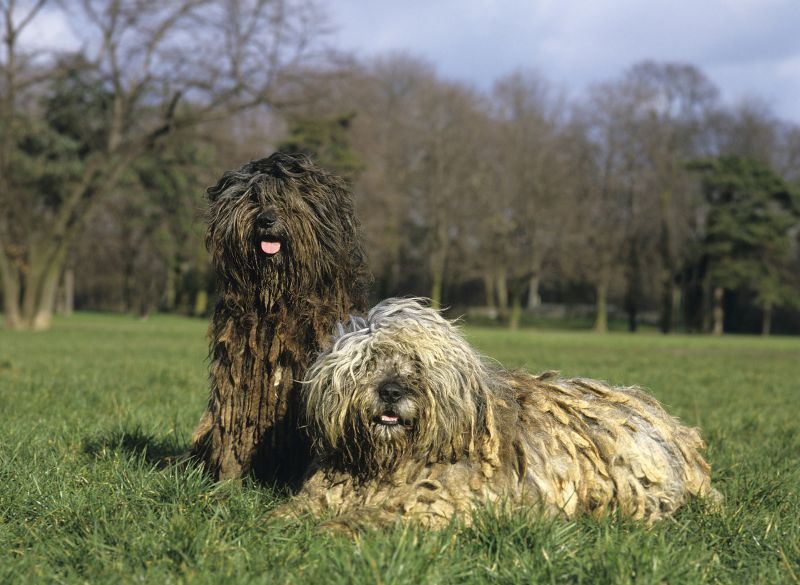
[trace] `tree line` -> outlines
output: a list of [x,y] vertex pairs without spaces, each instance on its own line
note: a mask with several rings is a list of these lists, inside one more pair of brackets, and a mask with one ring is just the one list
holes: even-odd
[[690,64],[642,62],[578,95],[567,95],[531,68],[499,78],[489,92],[444,79],[425,61],[399,53],[362,60],[324,47],[325,15],[308,2],[281,0],[80,0],[67,15],[86,38],[80,51],[41,53],[22,43],[24,30],[47,11],[62,9],[49,1],[0,0],[4,29],[0,115],[0,271],[6,327],[46,329],[53,311],[77,308],[147,313],[159,310],[204,315],[214,294],[214,283],[202,241],[203,190],[223,171],[276,150],[301,151],[351,180],[375,278],[375,299],[398,294],[423,294],[442,306],[476,307],[516,328],[525,316],[553,306],[588,306],[596,330],[608,328],[610,306],[625,318],[631,331],[644,321],[655,321],[662,331],[777,330],[799,332],[800,127],[775,116],[769,106],[755,98],[729,105],[706,74]]

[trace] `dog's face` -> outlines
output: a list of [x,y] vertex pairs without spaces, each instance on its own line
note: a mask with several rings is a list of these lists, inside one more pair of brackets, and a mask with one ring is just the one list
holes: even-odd
[[307,375],[304,393],[306,412],[312,438],[321,456],[340,460],[346,465],[386,470],[407,457],[435,460],[458,459],[473,450],[477,429],[481,426],[484,394],[480,382],[484,377],[481,360],[458,334],[454,327],[435,311],[409,299],[390,299],[374,307],[366,321],[359,320],[337,336],[331,349],[323,353],[312,366]]
[[[360,433],[368,433],[371,437],[371,442],[380,443],[406,443],[410,435],[417,432],[421,416],[424,420],[425,415],[421,406],[425,392],[423,385],[415,375],[420,369],[412,356],[386,353],[380,363],[376,363],[373,370],[368,373],[361,384],[354,384],[352,390],[353,405],[351,415],[357,419],[352,421]],[[355,402],[361,403],[356,407]]]
[[208,190],[209,206],[206,242],[215,266],[225,285],[244,290],[266,290],[273,294],[307,294],[310,289],[323,286],[355,263],[363,263],[350,197],[341,181],[317,168],[304,157],[277,154],[265,159],[249,163],[238,170],[226,173],[215,186]]

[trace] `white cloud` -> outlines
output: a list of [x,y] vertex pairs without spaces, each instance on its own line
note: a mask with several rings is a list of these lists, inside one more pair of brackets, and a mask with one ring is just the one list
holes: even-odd
[[75,50],[81,47],[81,43],[71,29],[66,15],[58,9],[45,8],[38,14],[23,31],[20,37],[20,45],[35,50]]
[[800,56],[800,35],[796,34],[800,16],[800,2],[793,0],[446,0],[435,1],[340,0],[330,5],[330,13],[339,22],[342,48],[354,48],[363,54],[403,49],[430,59],[444,76],[460,78],[488,88],[492,80],[519,67],[536,67],[557,82],[579,89],[589,83],[617,75],[633,63],[646,59],[696,63],[732,98],[748,93],[756,93],[772,101],[780,114],[800,122],[800,79],[796,64]]

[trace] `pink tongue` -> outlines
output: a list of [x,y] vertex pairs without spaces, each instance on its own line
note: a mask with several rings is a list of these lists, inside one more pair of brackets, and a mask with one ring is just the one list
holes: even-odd
[[260,245],[263,252],[269,255],[273,255],[279,252],[282,244],[278,241],[261,241]]
[[381,415],[381,421],[385,423],[395,423],[398,421],[398,417],[394,416],[386,415]]

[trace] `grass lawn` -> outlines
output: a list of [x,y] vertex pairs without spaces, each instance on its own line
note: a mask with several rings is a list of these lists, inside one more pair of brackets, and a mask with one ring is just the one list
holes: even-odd
[[599,378],[617,384],[638,384],[649,388],[672,413],[703,430],[716,487],[727,497],[723,513],[710,515],[694,505],[650,529],[624,520],[547,521],[533,514],[498,517],[490,513],[477,514],[473,527],[455,526],[437,533],[412,528],[365,535],[355,542],[317,531],[310,522],[266,522],[262,516],[281,497],[250,482],[213,485],[195,469],[181,470],[161,464],[162,457],[183,451],[206,402],[206,323],[174,317],[155,317],[145,322],[119,316],[83,314],[57,321],[52,331],[32,334],[0,331],[0,583],[58,582],[77,583],[444,583],[467,582],[533,583],[800,583],[800,338],[704,337],[521,331],[467,328],[467,335],[482,351],[509,366]]

